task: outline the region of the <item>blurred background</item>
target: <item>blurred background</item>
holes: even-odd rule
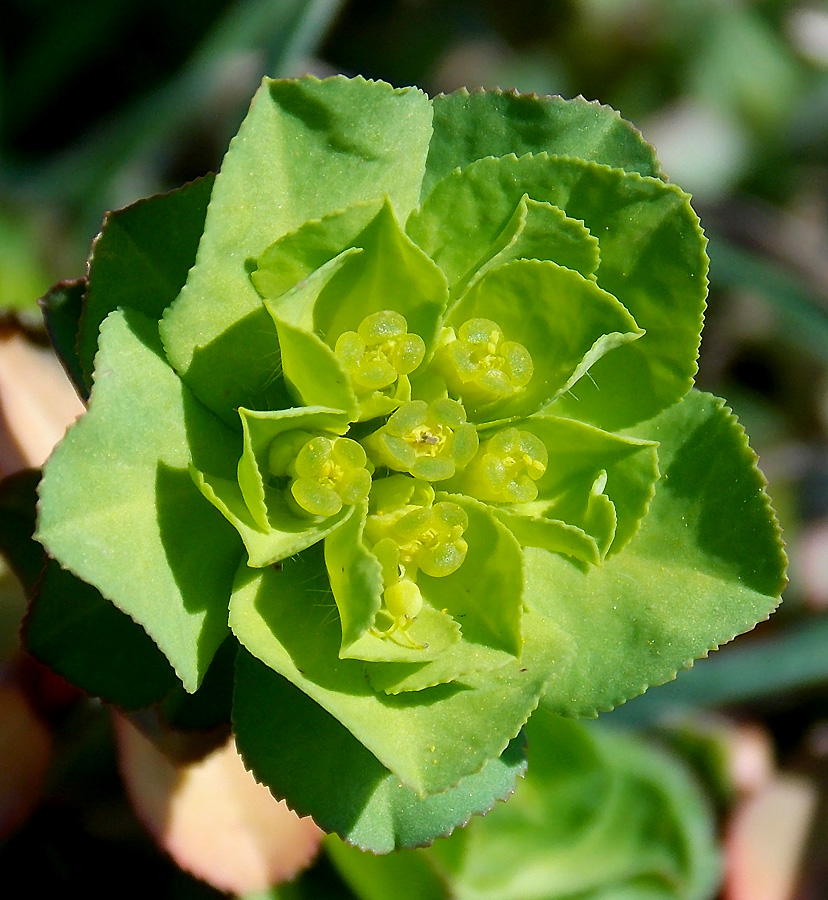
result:
[[[48,355],[36,301],[55,281],[79,277],[104,213],[216,169],[262,75],[357,74],[436,92],[481,86],[597,99],[620,110],[655,145],[667,176],[691,193],[710,241],[711,289],[697,384],[727,398],[752,437],[785,532],[792,568],[785,602],[774,618],[669,684],[605,717],[629,728],[661,731],[695,768],[718,815],[717,837],[726,854],[726,900],[805,900],[828,897],[828,3],[775,0],[239,0],[5,0],[0,25],[0,311],[0,473],[38,464],[80,409]],[[0,749],[17,744],[17,761],[0,779],[22,786],[13,808],[0,808],[0,883],[25,870],[33,889],[84,884],[90,896],[114,889],[127,896],[214,897],[217,891],[179,872],[145,835],[124,800],[107,713],[87,705],[20,655],[16,638],[24,600],[8,572],[0,585]],[[312,871],[318,896],[350,896],[323,858]]]

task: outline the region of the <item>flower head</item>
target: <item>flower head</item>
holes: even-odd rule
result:
[[[233,725],[240,752],[259,779],[321,824],[374,851],[427,842],[507,794],[524,762],[519,731],[539,702],[560,715],[592,714],[622,702],[766,616],[777,600],[782,564],[776,527],[743,434],[721,402],[692,390],[706,286],[705,241],[687,195],[664,180],[652,150],[616,113],[593,103],[495,92],[428,97],[418,90],[338,77],[265,82],[217,177],[120,213],[140,251],[102,264],[111,234],[105,229],[91,262],[86,310],[66,347],[79,347],[70,364],[86,394],[95,378],[89,411],[48,461],[40,490],[38,537],[65,577],[82,579],[78,602],[110,611],[128,649],[112,665],[149,672],[141,702],[160,701],[170,689],[170,664],[187,692],[232,688]],[[49,648],[50,575],[28,627],[32,646]],[[89,689],[126,704],[118,677]],[[161,285],[125,299],[119,284]],[[221,646],[235,659],[235,669],[223,668]]]

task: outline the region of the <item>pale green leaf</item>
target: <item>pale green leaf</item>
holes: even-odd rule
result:
[[[508,205],[514,197],[514,189],[505,191],[500,179],[492,178],[491,167],[496,162],[488,161],[491,165],[470,167],[447,178],[409,218],[405,229],[417,243],[440,267],[448,280],[454,298],[461,296],[471,282],[498,264],[521,258],[550,260],[591,278],[599,266],[598,241],[581,221],[568,217],[564,211],[550,203],[535,200],[525,193],[512,208]],[[508,156],[504,165],[510,168],[513,157]]]
[[[259,568],[272,565],[287,557],[292,556],[322,540],[352,514],[354,507],[344,506],[339,513],[318,521],[300,519],[288,505],[283,492],[269,486],[265,487],[265,503],[268,513],[267,527],[263,528],[255,521],[244,499],[238,480],[225,478],[191,467],[190,473],[194,483],[203,496],[219,511],[236,530],[243,541],[249,566]]]
[[[195,399],[163,359],[155,322],[137,312],[112,312],[103,325],[89,412],[73,427],[47,463],[41,484],[37,537],[54,557],[144,627],[172,664],[187,689],[195,691],[215,651],[227,633],[227,601],[242,547],[232,529],[206,504],[192,483],[187,467],[194,461],[209,468],[221,468],[233,453],[237,437]]]
[[[603,565],[584,572],[562,557],[537,550],[526,550],[527,604],[560,625],[581,649],[567,674],[553,685],[544,701],[551,710],[579,716],[611,708],[655,685],[671,680],[678,671],[768,616],[776,606],[784,581],[785,561],[775,519],[763,489],[764,483],[742,430],[721,400],[693,391],[683,401],[638,428],[631,436],[657,438],[662,475],[641,528],[622,552],[607,559]]]
[[[338,77],[322,80],[310,77],[293,80],[265,81],[226,156],[214,188],[195,265],[182,292],[162,321],[161,332],[171,363],[201,399],[229,422],[238,406],[263,409],[285,405],[273,380],[274,360],[278,360],[276,332],[249,277],[257,258],[276,240],[307,222],[361,201],[388,196],[398,216],[405,218],[418,200],[431,126],[431,107],[427,96],[413,88],[397,90],[384,83]]]
[[[429,643],[418,664],[414,653],[396,663],[370,664],[366,667],[367,676],[376,689],[395,694],[465,680],[469,677],[502,668],[521,656],[523,645],[522,617],[523,607],[523,559],[518,542],[510,530],[498,521],[489,507],[463,495],[438,492],[435,498],[458,504],[467,513],[469,525],[464,535],[469,550],[461,566],[449,576],[430,577],[422,573],[418,574],[418,585],[431,608],[447,614],[460,626],[461,640],[452,642],[441,654],[430,653],[433,645],[445,644],[445,625],[436,622],[431,633],[425,626],[415,631],[420,619],[409,632],[413,639]]]
[[[583,528],[583,523],[568,517],[564,510],[583,506],[601,472],[606,475],[606,486],[601,490],[614,505],[611,553],[618,553],[634,535],[653,495],[654,484],[659,475],[657,445],[652,441],[609,433],[573,420],[539,414],[520,423],[520,428],[538,436],[547,447],[548,463],[546,471],[537,483],[539,492],[537,504],[547,518],[558,519]],[[522,509],[519,504],[511,508],[518,513],[531,514],[533,503]]]
[[[578,273],[549,261],[518,260],[489,271],[452,310],[447,322],[457,328],[469,319],[479,317],[493,320],[502,330],[505,340],[520,342],[533,358],[534,374],[526,387],[514,394],[485,403],[461,396],[471,420],[479,424],[507,418],[521,418],[531,414],[573,387],[601,356],[641,337],[642,333],[633,318],[615,298]]]
[[[561,553],[586,563],[595,564],[601,562],[601,555],[595,538],[577,526],[536,513],[531,515],[521,514],[516,508],[504,507],[492,507],[492,513],[513,533],[521,547],[538,547],[554,553]]]
[[[294,430],[304,431],[312,435],[324,433],[330,435],[343,435],[348,429],[348,418],[339,410],[320,407],[306,406],[274,411],[253,411],[242,408],[238,410],[242,425],[243,440],[241,457],[237,469],[240,489],[246,504],[256,524],[263,530],[268,530],[270,526],[267,499],[271,492],[267,490],[273,480],[269,467],[269,451],[274,441],[281,435]],[[307,525],[308,521],[304,519],[301,524]],[[280,499],[279,508],[283,505]]]
[[[491,246],[523,195],[559,207],[571,218],[581,220],[600,244],[600,265],[596,274],[598,285],[619,299],[646,335],[597,363],[571,393],[557,402],[561,411],[575,419],[592,422],[613,430],[650,417],[679,399],[693,384],[707,286],[705,241],[688,196],[678,188],[658,180],[584,161],[538,153],[517,158],[482,159],[447,177],[436,186],[424,209],[433,209],[436,222],[428,226],[429,233],[441,233],[454,208],[476,208],[475,193],[486,185],[486,220],[473,223],[482,247]]]
[[[256,268],[251,274],[251,280],[262,298],[277,298],[339,255],[344,249],[358,247],[358,237],[375,217],[386,201],[378,198],[373,200],[360,202],[320,218],[308,221],[295,230],[287,233],[267,248],[258,258]]]
[[[439,657],[460,640],[459,627],[451,617],[426,603],[411,626],[406,628],[407,640],[393,634],[387,636],[373,627],[382,602],[383,583],[380,563],[367,547],[363,538],[368,505],[363,503],[343,525],[326,538],[324,551],[330,586],[338,608],[342,634],[341,658],[391,662],[414,662],[417,669],[425,661]]]

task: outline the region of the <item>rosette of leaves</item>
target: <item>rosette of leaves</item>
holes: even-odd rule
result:
[[[777,603],[784,565],[778,530],[745,436],[722,401],[692,390],[706,289],[705,241],[687,195],[664,179],[649,145],[613,111],[594,103],[494,92],[428,97],[418,90],[337,77],[264,82],[217,175],[110,215],[93,249],[86,279],[54,289],[44,302],[54,340],[90,407],[44,467],[36,536],[52,561],[39,581],[26,632],[31,651],[92,692],[129,709],[158,702],[217,720],[229,716],[245,764],[280,797],[353,843],[377,851],[427,843],[510,793],[526,761],[520,730],[539,703],[557,714],[592,716],[642,692],[767,616]]]

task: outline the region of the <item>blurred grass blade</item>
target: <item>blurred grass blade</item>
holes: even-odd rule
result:
[[[295,73],[296,66],[311,53],[321,39],[341,4],[341,0],[243,0],[231,7],[215,25],[178,74],[158,90],[139,99],[101,128],[96,128],[53,163],[35,173],[27,186],[24,179],[19,186],[24,192],[27,187],[55,199],[77,204],[98,216],[101,208],[110,205],[106,198],[120,174],[185,130],[185,126],[217,100],[216,94],[226,83],[230,67],[239,61],[252,63],[254,83],[262,74],[277,77]],[[222,124],[229,137],[237,128],[247,100],[240,102],[236,119]],[[244,83],[238,96],[247,98],[253,85]],[[135,198],[118,198],[121,205]]]
[[[707,709],[770,698],[786,692],[828,683],[828,655],[824,652],[828,642],[828,617],[813,617],[773,638],[744,643],[715,653],[708,659],[699,661],[693,669],[679,674],[677,680],[630,702],[612,713],[612,718],[629,724],[645,725],[694,709]]]
[[[815,292],[780,264],[739,247],[718,236],[711,236],[708,251],[711,261],[710,276],[714,286],[736,289],[748,289],[764,297],[778,314],[778,328],[785,339],[795,345],[806,348],[820,360],[828,362],[828,310]]]

